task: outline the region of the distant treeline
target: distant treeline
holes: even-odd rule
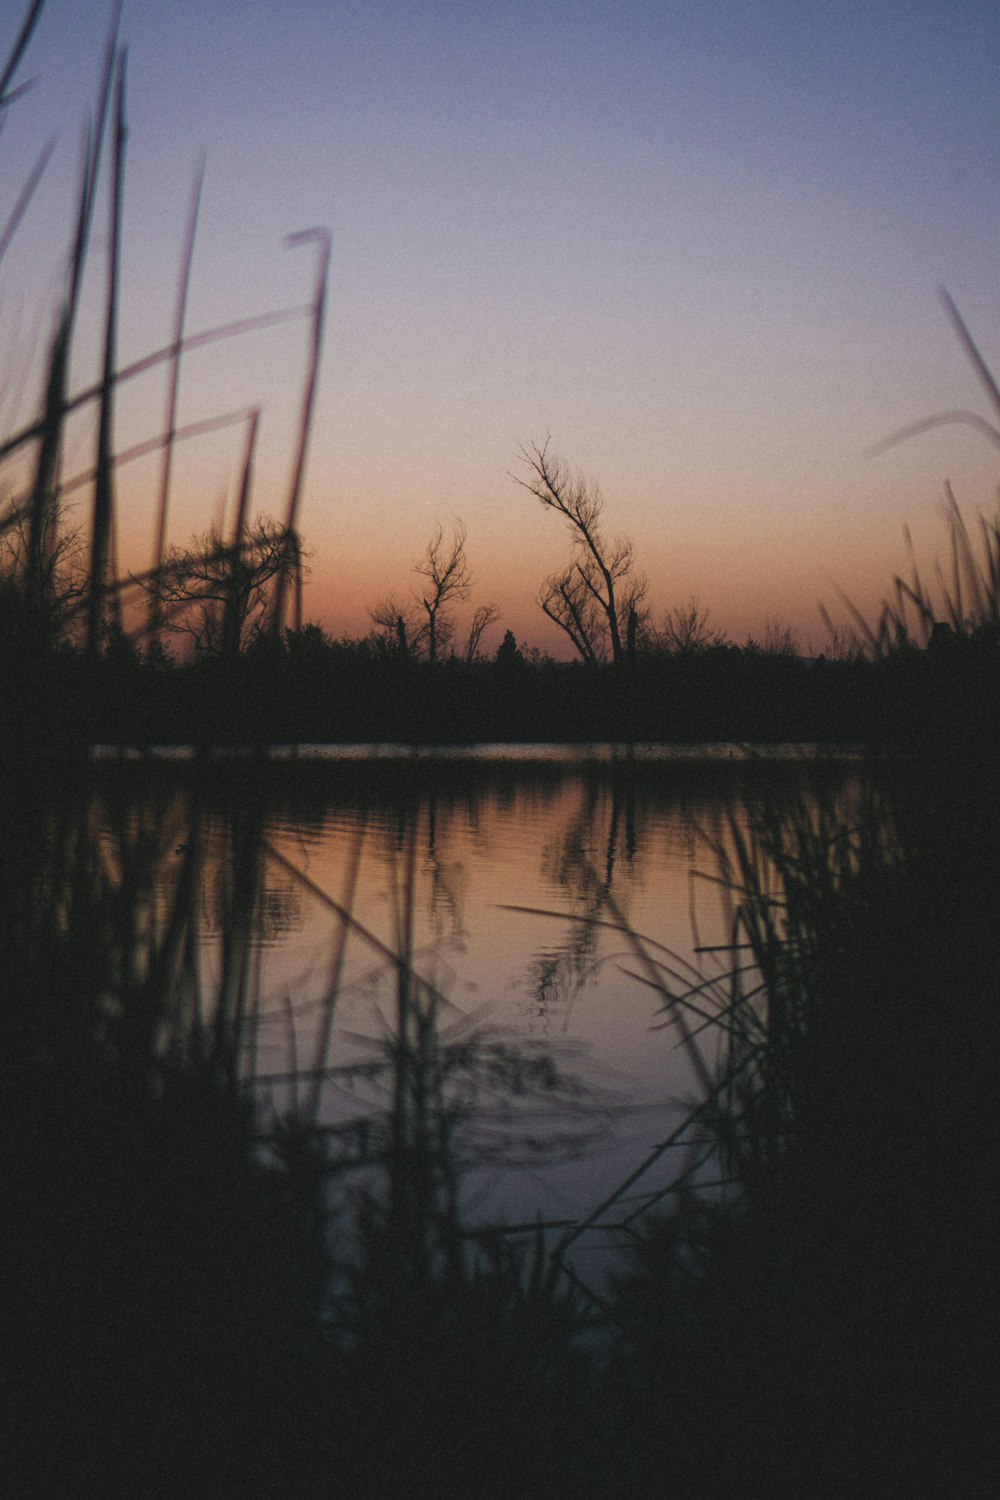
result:
[[[957,723],[974,732],[996,722],[1000,700],[1000,652],[994,632],[962,637],[940,627],[925,650],[910,645],[873,659],[809,660],[751,645],[715,644],[693,652],[646,651],[624,664],[558,663],[518,647],[510,633],[492,659],[427,661],[396,652],[378,638],[333,641],[316,625],[228,654],[206,654],[182,664],[160,651],[144,651],[124,634],[110,636],[97,656],[64,644],[40,652],[0,638],[0,735],[5,743],[56,750],[89,743],[246,744],[389,742],[420,744],[511,742],[641,741],[687,743],[706,741],[801,741],[906,745]]]

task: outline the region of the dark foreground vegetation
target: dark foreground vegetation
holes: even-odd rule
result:
[[[996,744],[967,723],[886,764],[874,757],[859,778],[819,780],[795,801],[786,785],[750,790],[715,864],[732,914],[732,947],[695,975],[625,924],[609,887],[587,911],[619,931],[627,962],[688,1048],[702,1093],[677,1135],[651,1155],[676,1160],[667,1190],[648,1191],[643,1171],[581,1222],[527,1233],[475,1230],[462,1216],[462,1179],[487,1150],[508,1161],[573,1149],[562,1108],[581,1100],[545,1053],[474,1027],[462,1030],[411,950],[414,826],[400,783],[399,876],[388,944],[356,924],[348,900],[329,907],[335,932],[324,1011],[301,1019],[254,983],[255,956],[274,916],[266,885],[271,820],[324,795],[318,785],[290,794],[290,766],[185,762],[178,777],[139,762],[7,759],[0,788],[0,1083],[5,1107],[0,1182],[6,1218],[0,1272],[3,1323],[4,1489],[20,1495],[496,1496],[631,1493],[641,1497],[988,1495],[996,1472],[998,1280],[995,1234],[1000,861]],[[350,938],[392,977],[393,1028],[353,1072],[380,1085],[379,1107],[347,1120],[326,1102],[352,1075],[331,1045],[343,946]],[[608,1279],[592,1294],[577,1281],[572,1248],[588,1236],[607,1246]]]
[[[215,649],[187,668],[159,659],[156,615],[136,646],[122,630],[121,587],[111,568],[115,295],[108,300],[86,569],[76,603],[56,587],[60,504],[58,454],[69,411],[68,358],[105,134],[112,138],[111,265],[124,135],[123,58],[113,39],[83,177],[67,295],[52,339],[41,415],[0,456],[31,455],[27,482],[0,520],[15,542],[2,593],[3,762],[0,777],[0,1203],[2,1492],[24,1497],[323,1496],[679,1496],[695,1500],[996,1494],[1000,1294],[995,1237],[1000,877],[997,693],[998,532],[988,524],[974,547],[953,518],[953,584],[936,608],[918,582],[898,586],[860,661],[811,665],[725,648],[644,658],[626,621],[608,666],[527,664],[511,648],[492,664],[414,661],[284,628],[285,585],[295,587],[300,452],[279,541],[286,557],[255,649],[242,637],[237,586],[249,530],[242,502],[232,536],[208,548],[231,581],[217,602]],[[403,816],[391,943],[355,921],[348,867],[326,998],[307,1051],[290,1001],[284,1065],[264,1067],[259,1042],[269,1000],[255,986],[269,851],[267,781],[247,762],[237,780],[193,762],[183,797],[149,788],[138,802],[121,765],[95,770],[82,750],[90,741],[368,739],[384,734],[407,739],[833,737],[872,743],[857,785],[752,801],[714,854],[733,938],[721,964],[682,981],[678,964],[627,926],[608,891],[589,917],[617,928],[634,970],[688,1049],[702,1093],[668,1149],[680,1162],[667,1191],[645,1194],[641,1172],[588,1219],[529,1235],[473,1233],[460,1212],[462,1175],[483,1145],[480,1110],[527,1099],[543,1123],[502,1150],[559,1148],[558,1102],[574,1092],[546,1056],[486,1033],[444,1029],[441,996],[413,959],[412,826]],[[383,1108],[341,1129],[322,1109],[346,935],[392,975],[395,1025],[361,1071],[383,1082]],[[602,577],[598,560],[549,579],[547,604],[572,627]],[[571,1248],[598,1225],[618,1254],[598,1296],[577,1283]],[[2,108],[40,6],[34,3],[0,82]],[[161,539],[152,600],[166,606],[172,566]],[[312,346],[303,410],[303,454],[318,353]],[[182,333],[162,358],[176,372]]]
[[[10,633],[0,645],[0,742],[45,751],[101,744],[255,745],[386,741],[413,744],[627,741],[687,743],[716,741],[914,744],[934,721],[995,718],[1000,697],[1000,650],[994,629],[974,638],[940,629],[929,647],[912,643],[884,657],[808,662],[746,646],[718,645],[692,655],[649,652],[625,666],[529,660],[516,647],[490,661],[425,661],[402,658],[370,640],[333,642],[309,625],[231,656],[207,655],[181,666],[158,654],[150,661],[124,636],[95,658],[67,644],[42,651],[22,650]]]

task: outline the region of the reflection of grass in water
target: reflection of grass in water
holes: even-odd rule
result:
[[[870,757],[856,789],[817,785],[798,805],[749,804],[747,826],[733,819],[721,858],[721,883],[732,912],[731,977],[685,976],[671,959],[629,931],[640,977],[657,990],[703,1075],[704,1097],[674,1144],[715,1167],[727,1190],[722,1204],[681,1175],[668,1193],[641,1198],[642,1180],[627,1185],[601,1217],[633,1232],[649,1224],[618,1284],[617,1304],[641,1370],[637,1390],[657,1414],[640,1437],[650,1476],[670,1470],[700,1496],[737,1494],[736,1476],[752,1472],[754,1491],[771,1495],[981,1494],[982,1475],[995,1466],[1000,1394],[996,1356],[998,1285],[991,1205],[1000,1182],[995,1125],[1000,976],[1000,804],[997,793],[996,649],[991,632],[999,605],[995,528],[985,527],[978,557],[951,511],[954,576],[943,597],[954,634],[944,643],[930,632],[935,606],[917,579],[907,595],[933,647],[915,666],[931,676],[919,751],[898,758]],[[869,642],[878,651],[907,649],[908,630],[893,603]]]
[[[241,1038],[251,1019],[234,975],[245,959],[234,936],[218,988],[206,994],[198,970],[198,815],[192,812],[185,855],[168,901],[153,893],[163,859],[162,830],[129,822],[124,805],[108,807],[101,841],[86,769],[63,766],[47,776],[33,766],[9,769],[3,783],[2,943],[4,1147],[5,1406],[10,1424],[9,1473],[35,1475],[36,1493],[122,1493],[140,1457],[151,1470],[139,1493],[174,1493],[197,1482],[200,1471],[214,1483],[244,1474],[244,1423],[256,1422],[273,1483],[290,1456],[270,1394],[271,1377],[300,1384],[319,1247],[296,1218],[294,1179],[256,1149],[252,1101],[238,1079]],[[254,879],[250,870],[232,900],[227,920],[235,934],[245,932]]]
[[[576,1315],[541,1260],[461,1244],[457,1214],[458,1126],[472,1116],[475,1093],[559,1092],[549,1065],[477,1036],[442,1036],[437,995],[414,971],[405,882],[398,930],[382,949],[396,976],[397,1013],[380,1065],[393,1097],[364,1165],[383,1171],[386,1191],[357,1204],[331,1189],[353,1164],[319,1123],[339,974],[335,955],[312,1068],[290,1052],[291,1110],[271,1118],[254,1062],[261,1019],[257,979],[260,925],[266,915],[264,803],[254,791],[231,804],[221,830],[212,810],[213,778],[194,769],[186,802],[137,812],[124,778],[97,812],[89,765],[68,760],[46,772],[17,749],[19,727],[32,739],[32,712],[12,728],[11,765],[0,786],[0,1077],[7,1119],[0,1156],[6,1226],[0,1268],[6,1352],[0,1386],[9,1432],[4,1483],[15,1494],[396,1494],[412,1469],[438,1495],[526,1492],[518,1473],[530,1465],[549,1491],[571,1473],[586,1491],[569,1335]],[[0,516],[4,553],[0,617],[19,650],[9,681],[29,706],[48,654],[66,631],[95,657],[122,638],[123,602],[115,552],[115,471],[133,455],[113,452],[114,399],[123,382],[162,364],[170,387],[166,430],[141,451],[160,450],[165,462],[153,580],[163,554],[171,456],[176,442],[221,424],[214,419],[177,431],[175,398],[181,354],[195,345],[303,314],[313,331],[283,534],[297,567],[296,520],[318,365],[325,296],[326,239],[310,306],[189,337],[183,327],[194,217],[187,237],[173,344],[123,371],[116,360],[125,106],[124,57],[113,26],[80,185],[66,291],[52,336],[38,418],[0,443],[0,459],[20,461],[27,488]],[[111,145],[102,375],[89,390],[71,394],[68,377],[106,145]],[[93,411],[96,443],[85,559],[64,546],[61,453],[72,414]],[[220,561],[232,565],[233,609],[246,526],[257,413],[234,413],[249,432],[236,521]],[[202,906],[207,841],[224,846],[214,863],[211,913]],[[281,629],[287,569],[276,578],[270,626]],[[348,897],[339,914],[344,940],[362,941]],[[203,964],[206,924],[217,929],[215,972]],[[512,1445],[507,1424],[538,1430],[538,1440]],[[29,7],[23,40],[42,7]],[[29,206],[30,183],[10,224]],[[23,48],[2,75],[7,87]]]
[[[572,1302],[545,1261],[488,1239],[465,1241],[458,1203],[462,1171],[479,1160],[580,1145],[549,1134],[577,1098],[548,1058],[449,1019],[446,1002],[417,972],[408,953],[412,871],[401,872],[398,932],[378,950],[394,971],[397,1012],[382,1048],[362,1069],[388,1096],[363,1139],[322,1125],[323,1088],[338,1074],[319,1027],[312,1056],[290,1052],[284,1115],[272,1118],[265,1101],[277,1086],[253,1067],[261,1016],[255,985],[267,811],[241,795],[222,808],[195,774],[183,823],[174,797],[138,802],[107,774],[97,796],[89,769],[59,766],[50,778],[26,767],[3,782],[3,1091],[12,1122],[5,1133],[1,1176],[10,1223],[3,1272],[10,1379],[8,1410],[21,1418],[16,1457],[40,1475],[41,1493],[57,1493],[79,1466],[94,1476],[89,1493],[116,1493],[139,1457],[157,1473],[148,1493],[207,1484],[253,1493],[284,1492],[288,1476],[354,1471],[357,1494],[366,1494],[369,1470],[391,1484],[408,1448],[458,1494],[478,1443],[499,1480],[512,1482],[526,1455],[513,1451],[499,1422],[543,1415],[576,1432]],[[203,880],[206,849],[228,876],[215,880],[217,959],[206,965]],[[532,1459],[557,1475],[570,1461],[564,1441],[547,1439]],[[347,905],[337,914],[346,942],[369,941]],[[338,992],[334,962],[324,1019],[332,1020]],[[446,1420],[466,1424],[453,1445],[440,1439]],[[67,1448],[52,1447],[50,1428],[62,1431]]]

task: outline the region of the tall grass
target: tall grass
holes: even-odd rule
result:
[[[253,451],[258,413],[241,411],[177,426],[177,407],[182,354],[206,345],[293,319],[308,319],[310,339],[296,449],[293,456],[283,534],[289,560],[276,579],[269,629],[277,636],[284,625],[287,577],[294,579],[296,619],[301,624],[301,557],[296,529],[314,409],[324,329],[330,245],[327,230],[313,229],[291,236],[288,245],[316,244],[318,253],[314,294],[307,305],[251,317],[194,334],[184,333],[200,185],[196,185],[183,251],[172,342],[122,368],[117,363],[126,118],[125,51],[118,43],[120,2],[113,9],[93,118],[86,133],[64,295],[50,339],[39,416],[0,443],[0,462],[15,459],[32,474],[26,492],[0,512],[0,533],[21,528],[26,542],[16,553],[17,565],[5,585],[20,596],[23,610],[34,620],[40,647],[52,646],[52,621],[72,631],[78,621],[91,656],[99,651],[105,626],[122,627],[122,590],[138,580],[121,578],[117,566],[115,476],[119,466],[158,449],[163,453],[151,572],[143,576],[152,605],[145,632],[155,639],[163,623],[163,611],[157,604],[155,582],[164,562],[174,450],[177,443],[237,422],[248,424],[249,438],[233,537],[222,549],[226,557],[239,558],[247,541]],[[69,372],[106,152],[110,154],[110,182],[107,193],[108,243],[101,377],[95,384],[74,393],[69,390]],[[125,452],[116,451],[114,417],[116,397],[123,385],[162,365],[168,372],[165,430]],[[90,488],[86,593],[72,611],[51,608],[62,581],[51,563],[63,532],[62,497],[85,484]],[[95,459],[90,473],[64,482],[59,469],[67,422],[76,411],[90,408],[94,412]],[[9,107],[20,91],[10,88],[43,4],[31,4],[3,73],[3,107]],[[23,220],[51,152],[47,147],[15,203],[1,241],[5,248]]]
[[[281,1063],[265,1048],[276,1022],[259,985],[265,874],[283,861],[268,839],[268,807],[250,770],[236,797],[222,795],[211,765],[196,758],[181,796],[124,763],[93,767],[86,754],[39,762],[32,734],[8,736],[0,795],[0,1085],[7,1117],[0,1176],[8,1225],[0,1265],[6,1349],[0,1388],[11,1431],[0,1485],[22,1494],[393,1494],[414,1470],[440,1495],[529,1492],[519,1474],[528,1463],[548,1491],[588,1489],[570,1340],[577,1312],[542,1257],[463,1239],[459,1185],[467,1167],[510,1148],[503,1100],[536,1097],[555,1120],[570,1090],[547,1059],[465,1025],[417,963],[413,950],[413,828],[397,892],[396,927],[386,942],[357,922],[349,872],[341,900],[316,890],[338,934],[309,1058],[290,1009]],[[29,480],[0,515],[9,567],[2,581],[4,619],[17,621],[15,671],[43,687],[40,663],[66,637],[98,657],[125,617],[116,541],[119,467],[147,452],[162,453],[147,614],[134,633],[155,642],[168,617],[161,595],[176,444],[235,421],[248,430],[234,527],[210,559],[232,569],[223,628],[236,616],[236,579],[249,533],[257,411],[177,422],[182,360],[194,349],[290,319],[307,319],[309,339],[299,425],[281,530],[291,565],[276,575],[267,629],[281,633],[292,585],[296,623],[302,623],[298,521],[321,356],[329,260],[328,233],[312,229],[288,242],[315,250],[316,279],[309,303],[193,334],[185,329],[199,190],[187,221],[171,342],[123,367],[118,358],[126,88],[115,6],[80,174],[64,296],[51,334],[38,413],[0,443],[0,455]],[[364,1118],[345,1123],[329,1114],[334,1022],[346,945],[360,945],[395,976],[395,1014],[381,1050],[338,1076],[373,1097]],[[100,378],[74,391],[69,377],[102,178],[110,151],[107,266]],[[125,453],[115,446],[115,403],[124,384],[161,367],[167,376],[165,429]],[[95,457],[87,475],[62,475],[68,421],[82,409],[94,415]],[[64,499],[86,492],[85,565],[68,582]],[[13,80],[43,6],[33,0],[0,80],[3,108],[20,97]],[[43,156],[12,206],[2,245],[22,224],[47,158]],[[510,1443],[508,1425],[539,1432],[521,1451]],[[571,1150],[578,1125],[555,1143]]]
[[[269,806],[255,768],[164,767],[112,762],[44,769],[22,763],[0,792],[5,857],[0,882],[0,1087],[7,1116],[0,1176],[8,1218],[0,1275],[7,1353],[4,1398],[16,1431],[3,1473],[35,1472],[41,1493],[59,1493],[79,1475],[81,1494],[125,1493],[137,1463],[150,1466],[143,1492],[170,1494],[194,1485],[253,1494],[320,1492],[338,1474],[343,1494],[386,1493],[417,1466],[441,1494],[500,1493],[530,1463],[558,1493],[568,1474],[587,1493],[577,1454],[596,1453],[583,1425],[576,1347],[583,1314],[540,1244],[521,1250],[497,1234],[466,1235],[462,1188],[468,1172],[578,1150],[600,1123],[546,1054],[475,1026],[423,972],[413,944],[416,822],[404,832],[388,941],[357,920],[350,866],[340,897],[327,896],[269,842]],[[331,920],[332,955],[326,986],[308,1017],[263,989],[260,970],[276,873],[323,906]],[[333,1046],[347,948],[384,976],[393,1007],[383,1039],[348,1062]],[[505,1423],[538,1433],[513,1449]],[[360,835],[352,863],[366,857]]]
[[[757,1494],[790,1495],[986,1494],[982,1476],[996,1473],[1000,1396],[998,1275],[990,1206],[1000,1185],[995,1064],[1000,1037],[1000,803],[997,787],[997,528],[986,522],[976,549],[950,500],[951,567],[933,597],[917,576],[897,587],[868,643],[875,654],[912,653],[912,609],[930,648],[913,659],[927,679],[920,734],[904,755],[874,750],[847,788],[817,782],[793,805],[748,801],[714,845],[717,887],[730,912],[730,944],[690,974],[608,911],[634,949],[638,977],[655,990],[702,1075],[702,1098],[665,1149],[687,1148],[686,1164],[664,1191],[641,1195],[649,1161],[576,1234],[598,1224],[639,1240],[619,1278],[615,1305],[643,1374],[636,1400],[652,1400],[657,1416],[640,1437],[651,1494],[661,1464],[699,1496],[736,1495],[749,1471]]]
[[[270,1379],[300,1383],[310,1317],[304,1296],[318,1249],[285,1207],[294,1185],[272,1152],[262,1154],[242,1050],[257,1007],[251,986],[234,981],[251,966],[250,921],[256,887],[250,828],[233,827],[231,848],[240,876],[226,892],[224,955],[218,984],[205,983],[199,929],[205,811],[154,797],[138,812],[125,787],[111,780],[101,795],[85,769],[44,773],[35,765],[8,770],[3,783],[4,853],[0,916],[0,971],[3,989],[2,1091],[7,1115],[2,1172],[7,1227],[0,1275],[5,1317],[4,1402],[9,1424],[4,1484],[31,1475],[32,1493],[124,1494],[138,1461],[149,1467],[140,1491],[164,1495],[198,1482],[200,1471],[212,1485],[253,1480],[252,1462],[266,1462],[273,1485],[290,1456],[270,1401]],[[243,1450],[247,1422],[260,1425],[260,1440]]]
[[[922,649],[949,640],[974,643],[983,650],[994,649],[1000,636],[998,601],[1000,597],[1000,509],[995,516],[979,515],[977,534],[971,533],[950,485],[945,485],[944,517],[948,535],[948,562],[935,564],[931,583],[924,578],[914,556],[909,530],[904,534],[910,558],[909,576],[895,575],[891,592],[874,623],[866,618],[845,596],[845,602],[855,621],[857,639],[877,661],[912,646]]]

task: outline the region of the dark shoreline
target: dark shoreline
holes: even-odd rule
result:
[[[867,754],[862,745],[819,742],[777,743],[710,742],[696,743],[599,741],[587,742],[509,741],[486,743],[436,744],[381,741],[356,743],[283,741],[260,745],[220,744],[202,747],[195,744],[93,744],[87,747],[92,761],[151,759],[184,762],[200,757],[213,761],[251,761],[262,756],[272,763],[317,761],[348,766],[362,764],[472,764],[524,766],[598,766],[613,769],[637,766],[718,764],[732,761],[742,764],[857,762]]]
[[[716,745],[828,747],[836,756],[843,745],[903,749],[950,738],[959,728],[986,736],[1000,728],[1000,650],[969,642],[946,651],[906,650],[878,660],[808,662],[724,646],[688,658],[650,655],[624,668],[548,663],[445,662],[436,664],[374,657],[352,644],[332,645],[306,659],[286,644],[225,659],[212,656],[185,664],[148,661],[135,648],[92,658],[66,648],[36,655],[0,650],[0,747],[64,752],[99,745],[146,747],[406,746],[452,754],[461,747],[633,745],[666,747],[699,755]]]

